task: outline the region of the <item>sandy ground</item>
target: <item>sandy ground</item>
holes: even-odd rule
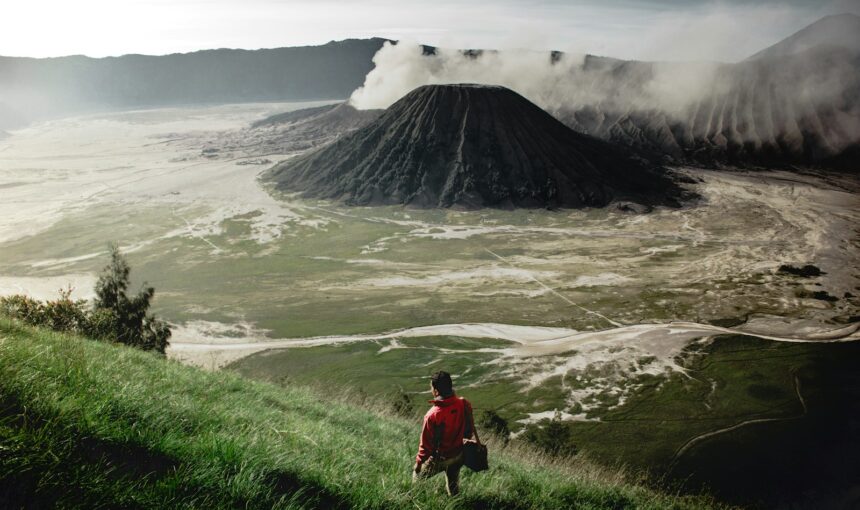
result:
[[[702,341],[719,334],[743,334],[768,340],[784,342],[848,342],[860,340],[860,323],[837,327],[826,327],[797,324],[794,335],[776,336],[765,332],[773,329],[768,325],[790,322],[782,318],[761,317],[742,328],[724,328],[711,325],[685,322],[673,322],[666,324],[642,324],[595,331],[580,332],[564,328],[536,327],[489,323],[440,325],[407,329],[376,335],[357,335],[268,340],[258,330],[249,342],[238,342],[235,336],[219,336],[216,342],[200,343],[201,328],[219,326],[202,324],[194,328],[182,327],[177,330],[168,351],[169,356],[182,362],[213,370],[252,354],[272,349],[301,348],[357,342],[389,342],[378,353],[404,348],[397,339],[443,336],[508,340],[518,345],[505,348],[484,348],[469,351],[493,353],[498,356],[485,364],[494,366],[494,377],[507,376],[524,381],[523,389],[535,388],[551,378],[561,376],[563,385],[570,374],[587,374],[587,384],[568,388],[568,405],[579,410],[577,414],[563,413],[563,419],[576,420],[600,419],[587,416],[588,412],[601,407],[598,396],[610,394],[618,398],[614,407],[621,406],[636,387],[625,382],[638,376],[686,372],[677,362],[677,357],[690,342]],[[535,422],[552,415],[552,410],[528,415],[522,423]],[[457,354],[453,349],[438,349],[441,354]],[[576,375],[577,382],[585,375]],[[596,368],[597,375],[588,371]],[[213,338],[210,330],[206,338]]]
[[[781,318],[761,317],[743,327],[729,328],[686,322],[624,326],[598,331],[580,332],[564,328],[522,326],[490,323],[441,325],[413,328],[376,335],[358,335],[266,340],[264,332],[254,331],[241,342],[234,336],[213,336],[217,341],[201,343],[201,333],[211,340],[214,331],[204,332],[207,327],[217,330],[219,325],[205,324],[178,328],[168,350],[169,357],[213,371],[252,354],[272,349],[301,348],[357,342],[389,342],[378,353],[404,348],[397,339],[445,336],[481,339],[504,339],[518,344],[507,348],[483,348],[469,351],[493,353],[498,356],[486,364],[494,366],[494,377],[507,376],[524,381],[523,389],[535,388],[553,377],[562,377],[562,384],[570,374],[587,374],[587,384],[568,389],[568,405],[580,409],[577,414],[564,413],[564,419],[588,420],[587,413],[601,406],[599,395],[611,394],[618,398],[616,408],[624,403],[636,386],[624,383],[640,375],[660,375],[686,372],[677,362],[677,356],[693,341],[704,341],[718,334],[743,334],[772,341],[832,343],[860,341],[860,322],[844,326],[814,326]],[[548,411],[528,416],[522,423],[535,422],[553,413]],[[767,332],[773,329],[786,331],[785,336],[776,336]],[[457,354],[453,349],[437,349],[442,354]],[[585,375],[576,375],[577,382]]]
[[[62,276],[46,277],[10,277],[0,276],[0,296],[5,296],[19,294],[25,294],[35,299],[42,300],[50,300],[58,298],[60,290],[72,290],[70,297],[74,299],[91,299],[95,297],[94,288],[96,281],[96,276],[89,274],[70,274]]]
[[[254,237],[262,243],[277,238],[290,223],[304,221],[315,222],[273,198],[255,180],[262,168],[255,165],[236,165],[241,159],[252,160],[256,158],[214,159],[201,155],[200,146],[187,140],[205,139],[208,132],[240,128],[268,114],[306,105],[277,103],[201,108],[150,110],[56,120],[16,131],[0,145],[0,189],[4,198],[0,203],[0,243],[35,234],[53,225],[67,214],[104,203],[134,203],[157,204],[176,209],[179,216],[186,205],[202,205],[211,209],[208,215],[187,220],[186,227],[166,235],[204,235],[218,230],[223,219],[240,214],[261,211],[253,220]]]
[[[740,173],[736,172],[689,172],[693,175],[705,179],[705,184],[698,187],[708,205],[715,208],[726,207],[733,203],[747,203],[749,208],[777,212],[783,225],[776,224],[770,238],[760,237],[761,241],[791,239],[784,248],[784,260],[813,262],[827,273],[821,282],[833,295],[842,296],[845,292],[856,293],[860,279],[860,229],[860,187],[856,178],[848,177],[804,175],[782,171]],[[731,269],[744,259],[738,256],[737,247],[727,246],[725,250],[695,264],[700,272],[718,266]],[[702,242],[708,241],[708,234],[699,230]],[[740,227],[736,233],[741,240],[745,231]],[[761,265],[770,262],[759,258],[756,262]],[[687,228],[695,232],[688,221]]]
[[[246,324],[240,328],[252,333],[240,342],[234,336],[218,335],[224,331],[218,324],[195,324],[177,327],[168,354],[184,362],[210,368],[217,368],[251,354],[270,349],[311,347],[353,342],[389,340],[438,336],[454,336],[468,338],[500,339],[518,343],[518,347],[501,349],[484,349],[485,352],[497,352],[510,360],[552,356],[575,350],[581,354],[570,358],[569,363],[537,376],[533,382],[538,384],[545,379],[594,362],[597,352],[613,350],[620,354],[627,345],[637,352],[625,352],[617,358],[653,356],[657,359],[649,364],[648,370],[661,372],[665,369],[682,370],[674,361],[675,357],[690,341],[719,334],[743,334],[769,340],[788,342],[844,342],[860,340],[860,323],[837,327],[809,329],[796,336],[775,336],[761,331],[768,331],[766,319],[762,318],[753,327],[725,328],[711,325],[685,322],[673,322],[666,324],[642,324],[597,331],[580,332],[565,328],[541,327],[488,323],[439,325],[413,328],[374,335],[353,335],[267,340],[263,331],[254,331]],[[586,351],[594,353],[591,357],[581,355]],[[613,345],[622,350],[606,348]]]

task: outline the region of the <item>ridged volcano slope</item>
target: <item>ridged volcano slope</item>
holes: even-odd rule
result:
[[[579,81],[585,85],[583,97],[598,96],[605,100],[558,106],[552,113],[572,129],[637,151],[648,156],[668,156],[674,161],[687,164],[758,166],[784,168],[796,165],[808,165],[838,168],[857,173],[860,165],[856,156],[860,147],[860,51],[829,47],[818,47],[793,55],[757,58],[734,64],[716,64],[707,72],[713,72],[713,79],[695,93],[695,98],[683,107],[668,109],[650,97],[653,83],[676,83],[673,77],[689,76],[697,71],[687,63],[655,63],[613,60],[600,57],[587,57]]]
[[[309,197],[340,200],[353,205],[408,204],[423,207],[571,207],[604,206],[615,200],[627,200],[649,205],[676,205],[683,191],[661,171],[629,158],[625,150],[585,135],[578,134],[518,94],[506,88],[474,85],[430,85],[415,89],[390,107],[378,118],[362,128],[320,149],[276,166],[266,175],[283,191],[299,191]]]

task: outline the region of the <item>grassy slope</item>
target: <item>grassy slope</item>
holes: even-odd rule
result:
[[[709,501],[663,495],[618,481],[617,477],[581,462],[566,466],[550,465],[524,452],[493,452],[491,472],[464,475],[462,497],[452,501],[441,495],[441,476],[422,486],[412,487],[409,474],[417,436],[417,424],[333,400],[324,400],[303,387],[286,389],[225,373],[209,373],[128,348],[25,327],[0,318],[0,506],[113,508],[118,507],[294,508],[299,507],[414,508],[489,507],[532,508],[705,508]]]
[[[570,423],[574,443],[591,457],[607,465],[623,462],[633,469],[648,469],[656,476],[664,476],[676,453],[687,441],[699,435],[730,426],[747,419],[796,417],[803,411],[795,390],[795,372],[820,357],[856,359],[857,349],[851,345],[770,342],[755,338],[726,335],[706,344],[691,344],[677,360],[687,371],[666,376],[643,375],[625,382],[631,390],[623,405],[618,405],[618,395],[599,395],[604,403],[591,413],[601,421],[579,421]],[[388,342],[360,342],[296,349],[267,350],[236,361],[227,367],[245,376],[284,385],[316,385],[322,379],[329,385],[359,385],[372,395],[389,395],[401,388],[408,393],[426,392],[426,377],[440,368],[460,374],[456,383],[473,402],[478,413],[493,408],[517,430],[521,427],[517,422],[530,412],[570,408],[569,400],[571,388],[586,388],[604,375],[600,366],[568,371],[564,382],[559,375],[524,391],[523,381],[529,374],[520,366],[518,378],[507,376],[492,362],[494,354],[479,352],[479,348],[506,345],[504,341],[480,340],[451,337],[400,338],[398,344],[405,347],[379,352]],[[801,373],[805,397],[809,403],[817,402],[817,378],[810,378]],[[547,356],[546,364],[556,363],[555,356]],[[445,349],[458,351],[456,355],[445,355]],[[678,472],[678,479],[687,479],[690,475]],[[746,448],[733,454],[741,458]]]

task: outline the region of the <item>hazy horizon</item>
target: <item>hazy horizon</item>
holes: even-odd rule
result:
[[[825,16],[844,13],[860,13],[858,0],[833,0],[812,5],[801,1],[706,1],[649,0],[641,3],[628,0],[563,2],[557,0],[497,1],[476,0],[466,5],[445,0],[431,4],[407,1],[380,0],[358,3],[341,0],[308,1],[251,0],[243,3],[232,0],[132,0],[120,3],[103,0],[84,0],[73,5],[56,0],[15,2],[0,23],[0,55],[38,58],[83,55],[96,58],[129,54],[160,55],[214,49],[252,49],[315,45],[344,39],[377,37],[420,42],[444,47],[555,50],[641,60],[692,60],[737,61],[786,37]]]

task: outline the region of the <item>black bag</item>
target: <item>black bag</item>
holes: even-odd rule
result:
[[[488,469],[488,453],[487,448],[485,445],[475,442],[469,442],[464,444],[463,452],[464,458],[464,465],[477,473]]]
[[[479,442],[473,441],[464,442],[463,453],[463,462],[465,466],[476,472],[484,471],[488,469],[488,452],[487,447]],[[468,439],[472,437],[473,418],[470,408],[463,406],[467,409],[465,418],[466,420],[466,426],[464,432],[464,439]]]

